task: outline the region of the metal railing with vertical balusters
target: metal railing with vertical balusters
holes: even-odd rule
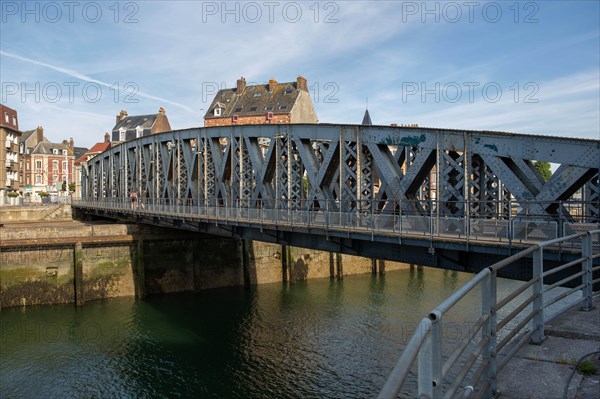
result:
[[[600,259],[600,252],[594,244],[600,235],[600,229],[542,242],[491,266],[484,269],[422,319],[415,333],[409,341],[378,397],[382,399],[396,398],[403,389],[409,375],[415,372],[413,363],[418,362],[416,369],[417,393],[418,398],[492,397],[496,390],[496,376],[523,344],[529,341],[540,343],[544,338],[544,323],[556,315],[572,307],[574,303],[567,300],[581,291],[581,297],[576,302],[586,311],[591,309],[594,284],[600,283],[600,266],[594,266],[595,260]],[[445,326],[444,318],[463,298],[471,294],[481,294],[481,312],[476,317],[476,321],[463,340],[448,354],[444,353],[442,332]],[[532,257],[532,278],[500,299],[497,292],[497,274],[500,269],[528,256]],[[544,269],[544,249],[569,241],[581,241],[581,257],[548,270]],[[544,279],[557,273],[567,276],[549,285],[544,285]],[[562,288],[567,283],[576,284],[571,288]]]

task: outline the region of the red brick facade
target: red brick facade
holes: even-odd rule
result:
[[[221,126],[239,125],[256,124],[270,124],[291,123],[291,119],[289,114],[279,115],[276,114],[272,116],[272,119],[267,119],[267,115],[261,116],[238,116],[236,121],[234,123],[234,118],[230,117],[219,118],[209,119],[205,119],[204,127]]]

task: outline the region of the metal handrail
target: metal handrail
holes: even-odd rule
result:
[[[482,313],[477,322],[477,329],[466,337],[449,356],[442,367],[441,342],[434,344],[432,339],[424,339],[420,330],[411,338],[379,394],[378,399],[396,398],[403,387],[411,367],[417,358],[419,363],[417,378],[418,396],[431,398],[452,397],[462,384],[464,396],[468,397],[475,391],[479,397],[490,397],[495,394],[497,373],[528,339],[539,343],[544,337],[544,324],[548,319],[548,307],[579,290],[583,293],[580,301],[582,310],[591,310],[593,282],[593,272],[599,268],[593,266],[593,259],[597,257],[592,251],[592,236],[600,236],[600,229],[597,229],[539,243],[484,269],[433,310],[421,323],[430,323],[426,331],[442,331],[444,317],[464,297],[478,287],[482,287]],[[496,290],[497,271],[533,254],[533,278],[498,301]],[[581,258],[544,272],[543,263],[543,250],[554,245],[581,238]],[[544,302],[544,294],[559,285],[554,283],[544,291],[543,281],[545,277],[581,264],[580,271],[573,272],[569,278],[561,279],[561,283],[581,277],[582,283]],[[533,293],[525,298],[500,321],[496,321],[498,309],[515,299],[529,287],[533,287]],[[454,365],[461,370],[444,393],[444,382]],[[465,350],[481,330],[480,340],[469,350]],[[554,316],[572,307],[571,303],[562,305]],[[532,310],[522,316],[523,311],[533,302]],[[500,331],[510,329],[503,338],[499,341]],[[505,356],[500,363],[497,359],[499,354]],[[532,320],[534,325],[527,328]],[[483,376],[487,377],[479,384]]]
[[[187,218],[219,224],[238,223],[245,223],[263,226],[271,225],[323,229],[327,235],[330,230],[344,233],[357,232],[369,234],[373,240],[376,235],[397,237],[400,243],[404,236],[419,236],[432,241],[439,239],[457,239],[468,244],[473,241],[481,242],[485,241],[500,242],[512,246],[516,241],[523,244],[532,243],[544,238],[553,238],[560,231],[545,232],[537,238],[526,232],[534,226],[545,226],[556,222],[546,218],[536,219],[536,215],[529,214],[525,216],[514,215],[507,220],[483,219],[479,217],[437,216],[438,222],[433,224],[432,214],[416,215],[402,210],[387,213],[380,211],[376,212],[372,206],[367,214],[361,212],[360,206],[351,211],[341,211],[344,206],[332,201],[327,202],[327,207],[313,210],[301,205],[299,209],[269,207],[267,203],[258,202],[256,207],[242,206],[238,203],[233,206],[218,206],[224,204],[195,205],[186,200],[142,199],[134,205],[130,199],[120,197],[108,198],[85,198],[73,201],[73,206],[101,209],[119,210],[136,214]],[[558,238],[547,241],[545,245],[555,245],[569,242],[572,249],[580,246],[574,241],[580,235],[574,234],[566,238]],[[480,231],[473,227],[479,221],[493,221],[493,230],[487,231],[485,236],[480,236]],[[588,224],[576,223],[579,229],[587,229],[600,228],[600,223]],[[507,222],[511,224],[520,223],[524,225],[519,228],[507,226]],[[466,230],[454,230],[460,225],[471,226]],[[600,241],[593,244],[600,245]]]

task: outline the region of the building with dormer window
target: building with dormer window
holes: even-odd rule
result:
[[[172,130],[167,117],[165,109],[161,107],[157,114],[132,116],[128,115],[127,111],[121,110],[120,114],[116,116],[116,123],[112,130],[112,142],[115,143],[127,141],[146,136]]]
[[[318,123],[318,119],[311,100],[306,79],[298,75],[296,82],[279,83],[273,79],[269,80],[268,84],[256,85],[246,85],[246,81],[243,77],[237,80],[236,88],[222,89],[217,93],[204,117],[204,127],[254,124],[291,123]]]

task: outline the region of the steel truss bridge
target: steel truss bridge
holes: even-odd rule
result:
[[[442,255],[443,250],[490,253],[506,256],[518,242],[537,242],[599,227],[600,221],[600,140],[565,138],[496,132],[404,127],[324,124],[302,125],[277,124],[198,128],[174,131],[144,137],[117,145],[84,164],[82,176],[82,199],[73,205],[87,213],[118,216],[142,222],[224,235],[404,261],[432,263],[427,257],[438,251],[442,262],[455,266],[466,261],[458,252]],[[546,182],[534,166],[535,160],[560,165]],[[415,258],[397,248],[399,243],[414,247]],[[129,196],[133,189],[140,201],[133,207]]]

